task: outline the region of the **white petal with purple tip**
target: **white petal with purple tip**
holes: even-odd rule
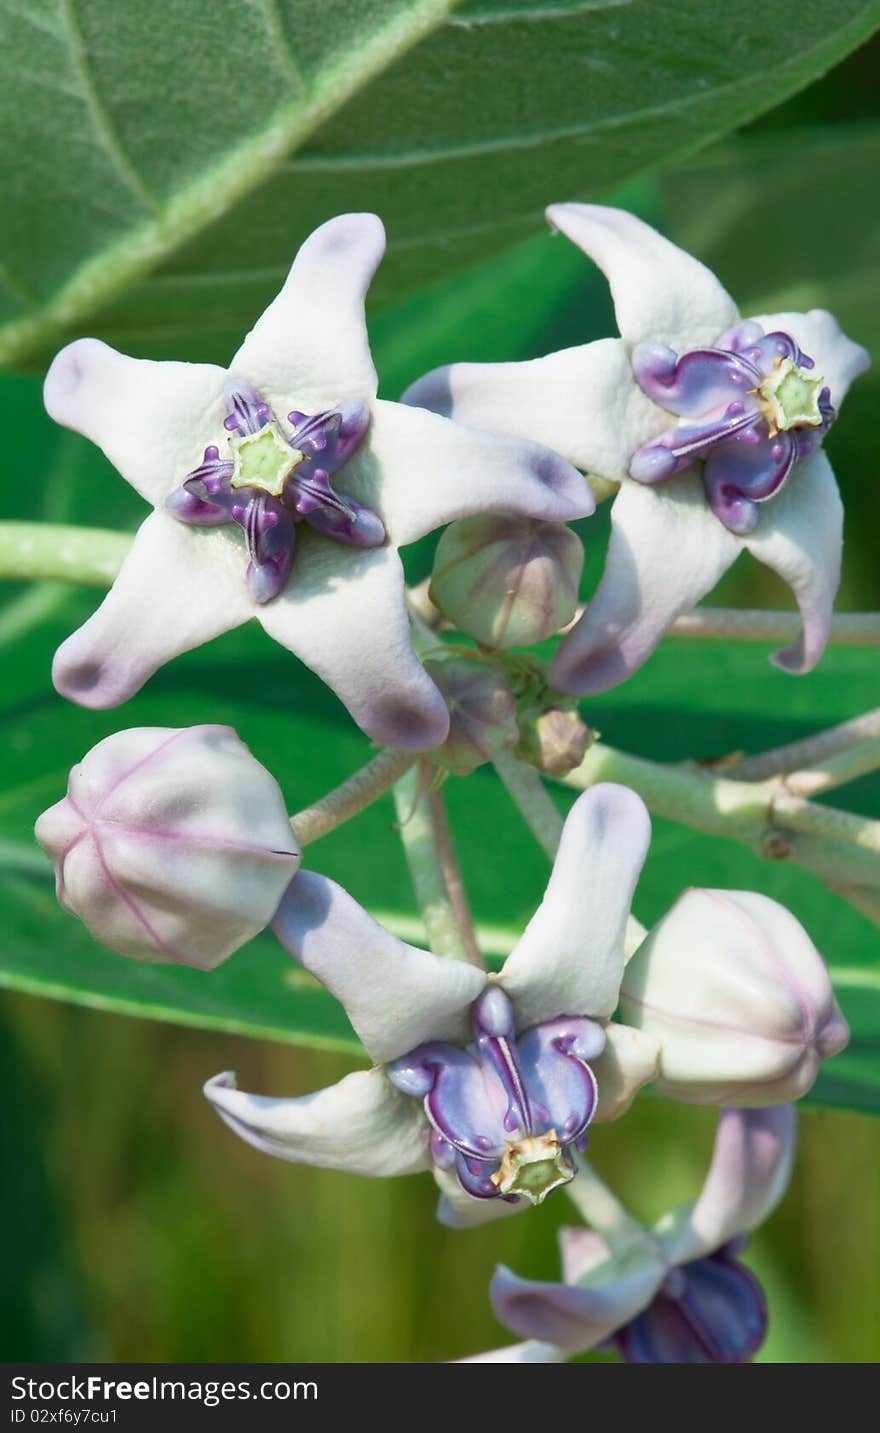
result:
[[[560,1015],[610,1016],[616,1007],[624,963],[624,939],[633,891],[646,855],[651,823],[641,798],[625,788],[604,783],[582,794],[569,812],[544,900],[505,963],[500,981],[515,1003],[520,1029]]]
[[[216,1111],[233,1131],[259,1151],[292,1162],[372,1176],[398,1176],[429,1168],[429,1129],[418,1104],[396,1092],[380,1069],[352,1073],[331,1087],[299,1098],[280,1099],[248,1094],[236,1088],[234,1074],[224,1073],[208,1081],[203,1092]]]
[[[124,477],[147,500],[158,506],[199,462],[205,447],[223,433],[225,371],[212,365],[138,360],[119,353],[98,339],[86,338],[70,344],[55,357],[44,383],[44,403],[51,418],[95,442]]]
[[[51,671],[58,692],[81,705],[99,709],[111,708],[130,698],[163,663],[245,622],[255,612],[243,578],[243,549],[222,530],[189,528],[162,511],[153,512],[142,524],[112,588],[94,615],[59,647]]]
[[[257,613],[268,634],[303,660],[339,696],[363,730],[379,743],[423,751],[441,744],[447,735],[449,716],[441,695],[416,657],[412,647],[406,606],[403,568],[395,547],[360,550],[325,541],[319,534],[299,532],[294,579],[281,595]]]
[[[603,1280],[601,1264],[589,1276],[596,1280],[588,1285],[574,1285],[523,1279],[502,1265],[497,1269],[490,1285],[490,1302],[499,1320],[522,1337],[550,1343],[574,1354],[596,1347],[650,1303],[666,1271],[666,1264],[659,1255],[654,1260],[645,1252],[630,1261],[629,1266],[611,1264]]]
[[[359,1038],[376,1063],[391,1061],[429,1040],[467,1041],[470,1036],[467,1011],[486,984],[486,973],[463,962],[439,957],[398,940],[377,923],[350,895],[334,882],[316,873],[302,870],[289,887],[275,917],[274,928],[283,945],[342,1002]]]
[[[299,250],[282,289],[245,339],[230,365],[230,372],[254,385],[281,415],[292,409],[316,413],[350,399],[370,400],[375,396],[377,381],[367,335],[364,308],[365,295],[385,248],[384,226],[378,216],[370,213],[354,213],[333,218],[313,232]]]

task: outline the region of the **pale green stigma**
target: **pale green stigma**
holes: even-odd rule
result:
[[[507,1145],[499,1170],[490,1177],[502,1195],[522,1195],[532,1204],[540,1204],[552,1190],[569,1182],[574,1176],[574,1169],[565,1158],[555,1129],[538,1136],[529,1136]]]
[[[268,423],[257,432],[232,440],[235,467],[230,483],[232,488],[256,488],[275,497],[281,497],[290,474],[303,460],[305,455],[287,443],[274,423]]]
[[[769,422],[771,438],[778,432],[801,426],[819,427],[824,419],[818,402],[824,385],[822,378],[812,376],[809,370],[797,366],[791,358],[785,358],[756,390],[762,411]]]

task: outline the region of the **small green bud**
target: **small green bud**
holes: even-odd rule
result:
[[[449,735],[443,745],[427,754],[427,759],[457,775],[467,775],[496,756],[499,751],[514,744],[518,735],[515,701],[501,671],[493,664],[477,658],[452,656],[425,660],[425,667],[443,695],[450,713]]]
[[[561,777],[576,769],[581,763],[592,739],[592,735],[573,704],[551,707],[533,714],[525,714],[519,725],[520,738],[515,750],[517,757],[547,774]]]
[[[563,524],[507,515],[493,514],[464,518],[449,525],[438,544],[430,588],[430,598],[458,628],[489,648],[503,649],[536,644],[560,630],[574,615],[584,557],[582,545],[574,532]]]

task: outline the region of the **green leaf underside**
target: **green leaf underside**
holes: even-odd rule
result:
[[[314,225],[336,212],[368,207],[384,214],[392,243],[374,295],[380,303],[536,233],[544,205],[553,200],[599,196],[634,175],[704,145],[794,92],[868,36],[880,19],[878,0],[838,0],[831,16],[825,0],[805,0],[781,38],[778,11],[754,0],[606,0],[602,3],[452,5],[446,0],[320,0],[155,0],[150,6],[120,7],[111,0],[32,0],[26,9],[1,3],[0,182],[5,198],[0,254],[0,361],[15,366],[40,361],[68,335],[93,330],[139,352],[222,359],[277,289],[296,247]]]

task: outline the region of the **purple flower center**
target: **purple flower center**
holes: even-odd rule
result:
[[[226,389],[226,445],[223,454],[218,446],[207,447],[200,463],[169,496],[166,506],[180,520],[199,527],[235,523],[244,530],[249,556],[247,579],[253,600],[263,604],[279,594],[288,579],[294,552],[296,523],[301,521],[344,544],[363,548],[382,545],[387,534],[377,513],[334,489],[329,478],[349,459],[363,439],[370,419],[365,403],[353,402],[314,416],[292,410],[287,416],[292,432],[283,431],[265,400],[247,384],[232,381]]]
[[[516,1034],[513,1003],[497,985],[489,985],[472,1008],[474,1042],[466,1048],[438,1042],[420,1046],[387,1067],[390,1080],[401,1092],[423,1100],[425,1112],[434,1132],[432,1144],[435,1161],[442,1169],[455,1169],[460,1184],[473,1197],[541,1202],[551,1190],[571,1180],[577,1171],[570,1150],[583,1151],[597,1099],[596,1080],[587,1062],[602,1050],[605,1035],[600,1025],[585,1018],[563,1017]]]
[[[674,1269],[649,1307],[613,1336],[624,1361],[634,1363],[742,1363],[750,1361],[763,1343],[767,1327],[766,1301],[760,1285],[752,1273],[735,1257],[742,1245],[738,1240],[710,1255]]]
[[[659,483],[700,459],[706,497],[714,513],[730,531],[743,535],[755,529],[761,504],[779,492],[796,463],[814,451],[836,416],[829,389],[815,372],[814,360],[800,350],[793,338],[780,330],[766,335],[759,324],[747,320],[720,337],[715,347],[692,350],[679,357],[672,349],[658,344],[641,344],[633,352],[633,367],[638,384],[653,401],[684,420],[637,450],[630,466],[630,477],[647,484]]]

